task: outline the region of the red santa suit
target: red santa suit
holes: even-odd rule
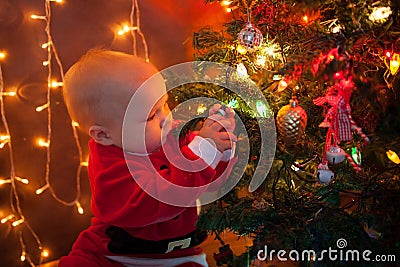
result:
[[[94,216],[90,227],[79,235],[69,255],[60,259],[59,267],[130,266],[207,266],[204,254],[197,244],[203,241],[205,237],[195,227],[198,216],[196,207],[179,207],[163,203],[148,195],[136,182],[132,177],[147,179],[151,184],[157,175],[161,175],[165,179],[177,185],[188,187],[194,187],[206,185],[216,179],[229,174],[236,159],[232,159],[231,151],[226,151],[222,154],[206,140],[198,136],[181,140],[179,145],[170,133],[162,150],[148,154],[153,166],[148,166],[144,156],[125,154],[121,148],[114,146],[104,146],[97,143],[93,140],[89,141],[90,152],[88,169],[92,193],[91,208]],[[192,169],[198,168],[200,163],[203,170],[195,172],[186,171],[176,167],[165,157],[165,150],[171,148],[178,148],[183,153],[176,153],[175,160],[179,161],[181,156],[197,163]]]

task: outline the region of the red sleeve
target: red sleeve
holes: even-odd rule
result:
[[[155,223],[167,221],[172,219],[183,212],[186,208],[182,207],[178,207],[163,203],[148,195],[135,181],[130,173],[122,153],[115,147],[108,147],[92,144],[89,174],[90,174],[92,190],[92,210],[94,215],[106,223],[121,227],[141,227]],[[167,169],[158,172],[167,180],[175,184],[188,187],[194,187],[207,184],[214,179],[217,171],[206,165],[203,171],[197,172],[186,172],[181,170],[170,163]],[[148,186],[152,186],[158,174],[154,168],[133,157],[129,159],[128,163],[131,170],[135,170],[133,174],[136,179],[148,182]],[[187,146],[183,146],[181,149],[183,156],[191,160],[199,159]],[[175,160],[179,161],[184,159],[176,156]],[[167,192],[168,188],[159,189]],[[198,196],[193,196],[194,201]]]

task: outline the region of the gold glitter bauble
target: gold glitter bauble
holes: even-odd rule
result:
[[[277,126],[279,134],[283,137],[286,146],[290,146],[296,144],[300,136],[304,133],[307,123],[307,114],[304,109],[300,106],[298,104],[296,97],[293,97],[289,104],[282,107],[279,111],[277,115]]]

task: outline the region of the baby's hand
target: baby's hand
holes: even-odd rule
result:
[[[233,133],[228,131],[224,131],[224,127],[222,123],[226,120],[217,121],[211,118],[207,118],[204,123],[203,126],[198,133],[198,135],[204,138],[212,139],[212,140],[215,144],[216,148],[221,152],[232,148],[233,144],[232,143],[237,141],[237,137]]]
[[[228,132],[233,132],[235,128],[236,124],[235,117],[235,113],[232,109],[227,107],[223,108],[220,104],[215,104],[210,108],[209,113],[209,118],[220,122],[224,127],[225,128],[221,131],[225,130]]]

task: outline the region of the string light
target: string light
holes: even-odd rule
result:
[[[24,250],[21,254],[20,258],[21,262],[24,262],[26,259],[26,253]]]
[[[240,78],[244,79],[248,78],[248,75],[247,70],[244,64],[243,63],[239,63],[238,65],[237,63],[237,72]]]
[[[49,84],[49,87],[53,88],[62,87],[63,86],[63,82],[53,81]]]
[[[247,51],[243,46],[239,44],[236,49],[237,52],[243,55],[247,53]]]
[[[12,213],[11,215],[7,215],[9,216],[3,218],[0,222],[3,224],[9,221],[10,220],[11,220],[15,217]]]
[[[38,112],[40,112],[48,108],[49,107],[49,103],[47,103],[41,106],[36,107],[35,111],[36,110]]]
[[[25,222],[26,221],[22,218],[18,220],[17,220],[13,222],[12,221],[12,226],[15,227],[16,227]]]
[[[8,180],[0,180],[0,185],[11,183],[11,179],[6,179]]]
[[[80,166],[87,167],[88,167],[88,161],[84,161],[80,163]]]
[[[390,71],[392,75],[395,75],[399,69],[400,63],[400,54],[394,53],[392,57],[391,56],[390,65]]]
[[[228,106],[228,107],[232,108],[236,108],[239,107],[239,104],[237,99],[233,99],[229,101]]]
[[[32,20],[33,19],[42,20],[47,20],[46,16],[36,15],[32,14],[34,15],[31,15]]]
[[[3,148],[10,140],[10,135],[4,135],[0,136],[0,148]]]
[[[34,14],[30,16],[33,20],[42,20],[45,24],[45,31],[47,40],[39,46],[47,52],[47,57],[41,64],[47,68],[48,73],[47,80],[48,85],[46,99],[46,103],[35,108],[38,113],[47,109],[47,138],[39,139],[37,145],[46,149],[46,160],[45,185],[35,191],[38,196],[48,189],[54,199],[60,203],[67,206],[75,206],[79,214],[83,214],[84,210],[79,201],[81,194],[80,180],[82,168],[87,167],[88,162],[84,160],[83,152],[79,140],[78,130],[79,124],[71,120],[71,125],[79,156],[79,164],[76,171],[76,193],[75,198],[68,202],[58,197],[51,185],[50,180],[50,152],[52,136],[52,103],[51,98],[52,88],[63,87],[64,77],[63,75],[64,71],[55,46],[51,33],[51,2],[62,3],[62,0],[43,0],[45,9],[45,15],[38,15]],[[15,227],[15,232],[18,236],[21,249],[20,260],[27,263],[33,267],[41,264],[44,258],[50,257],[49,250],[43,248],[40,240],[36,233],[30,226],[23,214],[20,205],[19,195],[16,186],[16,181],[25,184],[29,183],[28,179],[16,176],[13,155],[12,142],[4,108],[4,96],[15,96],[17,92],[5,92],[2,73],[0,64],[0,93],[1,115],[3,124],[5,131],[3,135],[0,135],[0,147],[8,146],[10,158],[10,174],[9,179],[0,180],[0,183],[9,183],[11,186],[11,194],[12,198],[10,203],[12,214],[1,219],[1,223],[11,222],[11,225]],[[140,27],[140,12],[137,0],[131,0],[132,6],[129,25],[124,25],[122,29],[125,33],[131,32],[133,40],[133,54],[137,55],[137,37],[140,38],[143,46],[146,61],[149,62],[148,49],[146,41]],[[26,248],[25,240],[27,240],[24,236],[29,233],[33,237],[28,240],[34,239],[40,254],[40,258],[38,264],[33,262]],[[53,75],[54,64],[58,67],[59,75]],[[5,53],[0,50],[0,60],[7,58]]]
[[[142,45],[144,49],[144,57],[147,62],[150,62],[149,58],[148,47],[147,42],[141,30],[140,25],[140,11],[138,3],[138,0],[133,0],[131,1],[132,5],[130,15],[130,24],[129,26],[133,42],[133,54],[137,56],[137,41],[136,34],[139,36],[142,42]]]
[[[4,96],[16,96],[16,92],[14,91],[9,91],[7,92],[2,92],[1,95]]]
[[[43,192],[49,188],[49,184],[47,184],[42,187],[36,190],[35,193],[38,195],[42,194]]]
[[[198,106],[197,110],[197,114],[199,115],[204,113],[207,109],[207,107],[203,104],[202,104]]]
[[[43,249],[42,254],[41,252],[42,257],[46,258],[49,257],[50,253],[49,254],[49,250],[45,249]]]
[[[391,150],[388,150],[386,153],[387,157],[393,162],[396,164],[400,164],[400,159],[397,153]]]
[[[116,33],[121,36],[132,31],[138,30],[140,28],[136,27],[130,27],[129,25],[125,25]]]
[[[258,113],[261,117],[266,118],[267,116],[267,109],[266,105],[261,101],[259,99],[256,103],[256,108]]]
[[[374,7],[372,12],[369,16],[369,19],[374,22],[380,23],[384,23],[392,13],[392,11],[390,7]]]
[[[4,60],[5,59],[7,55],[6,52],[2,51],[0,51],[0,60]]]
[[[38,143],[36,144],[40,147],[46,147],[46,148],[50,146],[50,142],[48,141],[46,141],[42,138],[38,138],[36,143]]]
[[[84,212],[84,211],[79,201],[76,201],[75,204],[77,208],[79,214],[83,214]]]
[[[231,1],[223,0],[225,1],[221,1],[221,5],[224,6],[228,6],[233,2]]]

